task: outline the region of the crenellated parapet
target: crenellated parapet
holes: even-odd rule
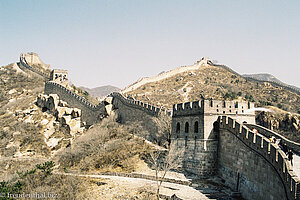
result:
[[[103,103],[102,102],[97,105],[95,105],[87,100],[83,97],[68,89],[62,85],[54,82],[49,81],[45,83],[45,92],[46,94],[50,94],[52,91],[57,90],[61,91],[61,92],[70,97],[77,100],[80,103],[89,109],[95,111],[99,109],[99,107],[101,107]]]
[[[25,54],[22,53],[20,56],[20,68],[24,68],[23,67],[41,76],[47,80],[49,80],[50,76],[50,74],[45,73],[41,71],[36,68],[31,66],[32,65],[29,65],[25,57]]]
[[[293,169],[285,154],[278,146],[271,142],[268,138],[263,135],[259,133],[255,133],[245,126],[239,123],[233,119],[227,116],[223,116],[218,118],[219,126],[220,124],[220,133],[223,130],[227,130],[240,140],[244,144],[259,156],[265,160],[276,172],[279,177],[285,188],[286,195],[287,199],[300,199],[300,180],[293,171]]]
[[[159,116],[157,115],[161,112],[167,113],[165,114],[171,115],[171,113],[167,111],[163,108],[159,108],[150,104],[145,103],[140,101],[138,101],[132,98],[128,98],[124,97],[121,93],[115,92],[114,92],[109,95],[109,96],[113,97],[113,104],[117,106],[118,102],[120,102],[126,106],[136,109],[140,110],[150,115],[155,116]]]
[[[251,116],[255,115],[254,107],[254,103],[250,102],[225,101],[219,100],[206,100],[202,99],[202,100],[191,102],[182,103],[173,105],[173,116],[187,116],[204,114],[209,115],[247,115]]]
[[[97,106],[87,100],[83,97],[68,89],[62,85],[59,84],[54,82],[49,81],[45,83],[45,88],[44,93],[48,95],[51,94],[57,94],[62,100],[67,102],[73,107],[78,108],[82,110],[82,113],[83,121],[87,122],[87,125],[91,125],[97,121],[101,118],[107,115],[104,102],[100,102]]]

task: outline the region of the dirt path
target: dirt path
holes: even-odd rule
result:
[[[199,191],[190,186],[166,182],[164,182],[161,187],[161,190],[160,194],[168,196],[172,196],[174,194],[178,197],[182,199],[191,200],[204,200],[209,199],[207,196]],[[135,188],[143,186],[148,187],[156,187],[156,181],[148,180],[149,179],[133,178],[116,176],[100,175],[90,175],[82,174],[66,173],[62,173],[56,172],[56,174],[66,175],[71,176],[85,177],[94,178],[102,178],[111,180],[116,182],[129,188]]]

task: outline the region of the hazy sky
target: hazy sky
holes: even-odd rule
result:
[[[109,0],[105,1],[43,0],[0,0],[0,65],[5,65],[17,61],[21,52],[35,52],[39,54],[42,60],[53,68],[67,69],[71,80],[75,85],[93,87],[111,84],[122,88],[142,77],[152,76],[179,66],[192,64],[202,57],[206,56],[230,67],[240,73],[270,73],[285,82],[300,87],[300,1],[253,0],[249,1],[238,0],[234,1],[227,0],[221,1],[163,0],[159,1],[151,0]]]

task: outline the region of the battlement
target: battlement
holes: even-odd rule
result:
[[[121,102],[125,105],[133,108],[138,109],[147,113],[147,114],[156,116],[160,113],[158,112],[163,112],[166,114],[171,115],[171,113],[166,111],[164,108],[159,108],[150,104],[145,103],[140,101],[138,101],[132,98],[128,98],[124,97],[121,93],[115,92],[114,92],[109,95],[109,96],[113,97],[113,104],[117,104],[116,101],[120,101]]]
[[[89,109],[94,111],[98,110],[98,108],[102,106],[103,103],[102,102],[97,105],[95,105],[87,100],[83,97],[68,89],[62,85],[58,83],[50,81],[49,81],[45,83],[45,92],[46,94],[57,93],[57,91],[59,91],[65,95],[70,97],[74,99],[78,102],[83,105]]]
[[[184,116],[202,114],[209,114],[224,115],[224,114],[228,115],[232,114],[233,115],[255,115],[254,109],[254,103],[250,102],[227,101],[215,100],[198,100],[200,101],[189,102],[177,104],[173,105],[173,116]]]
[[[260,133],[255,133],[243,125],[231,118],[226,116],[218,117],[218,121],[220,125],[220,129],[225,129],[232,133],[243,143],[247,146],[253,151],[265,159],[273,168],[277,173],[280,179],[285,187],[286,194],[288,197],[288,199],[298,199],[299,197],[297,192],[300,186],[300,180],[293,171],[291,164],[289,163],[285,154],[278,146],[270,142],[271,141]]]
[[[41,71],[36,68],[31,66],[32,65],[29,65],[26,59],[26,54],[21,53],[20,58],[20,68],[23,69],[21,68],[25,69],[24,68],[31,71],[31,72],[35,72],[34,73],[39,75],[43,77],[47,80],[49,80],[50,74],[45,73]]]

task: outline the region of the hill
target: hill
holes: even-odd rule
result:
[[[272,105],[287,111],[296,113],[300,111],[299,93],[291,88],[285,87],[272,82],[260,81],[243,77],[226,66],[213,64],[208,60],[202,59],[193,65],[180,67],[169,71],[155,77],[143,79],[133,84],[121,92],[142,101],[164,107],[171,108],[173,104],[184,102],[188,102],[197,100],[202,97],[206,98],[232,100],[242,100],[255,102],[257,107]]]
[[[88,92],[91,96],[95,97],[99,97],[101,98],[106,96],[113,92],[117,92],[121,90],[120,89],[114,86],[106,85],[108,86],[102,86],[94,88],[80,87],[82,89]]]
[[[251,78],[262,81],[269,81],[278,83],[284,85],[291,87],[294,87],[296,90],[300,91],[300,88],[295,86],[289,85],[285,83],[284,83],[278,79],[274,76],[270,74],[266,73],[260,73],[256,74],[243,74],[242,76],[247,78]]]

